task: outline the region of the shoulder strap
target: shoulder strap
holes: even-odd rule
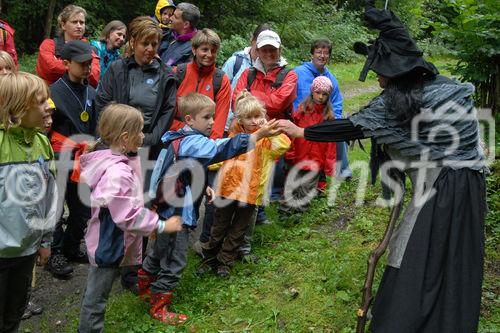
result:
[[[177,67],[176,75],[178,80],[177,83],[177,88],[180,86],[184,79],[186,74],[187,68],[187,64],[185,63],[181,63],[183,64],[179,64]]]
[[[243,57],[236,56],[236,59],[233,68],[233,77],[238,73],[242,65],[243,59]]]
[[[182,136],[172,141],[171,143],[173,150],[174,158],[173,162],[176,163],[178,159],[178,156],[180,144],[184,136]]]
[[[212,84],[214,92],[214,102],[216,99],[216,97],[222,85],[222,82],[224,74],[225,74],[221,69],[217,68],[213,76]]]
[[[276,79],[274,83],[272,85],[273,88],[279,88],[282,84],[286,76],[291,70],[290,68],[286,68],[286,66],[281,68],[276,77]]]
[[[256,78],[256,74],[257,74],[256,70],[253,66],[249,68],[249,70],[247,78],[247,88],[246,86],[247,91],[251,92],[251,87]]]

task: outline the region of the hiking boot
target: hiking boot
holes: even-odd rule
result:
[[[187,317],[185,314],[179,314],[168,311],[168,307],[172,304],[173,291],[169,291],[164,293],[151,293],[151,303],[150,314],[152,318],[160,321],[166,324],[174,326],[181,325],[186,321]]]
[[[230,269],[228,266],[221,264],[223,265],[219,265],[216,270],[216,275],[221,278],[228,278],[230,275]]]
[[[59,253],[56,253],[51,255],[46,266],[46,268],[52,273],[54,277],[61,279],[66,279],[70,277],[70,275],[73,271],[73,269],[64,255]]]
[[[208,272],[213,271],[215,272],[219,263],[218,262],[216,258],[214,257],[215,258],[210,258],[203,261],[201,263],[196,270],[196,275],[200,277],[204,275]]]

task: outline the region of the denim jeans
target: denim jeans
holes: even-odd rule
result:
[[[182,231],[170,234],[163,233],[158,235],[152,250],[147,256],[143,263],[143,269],[150,274],[157,277],[156,281],[151,284],[151,289],[152,293],[163,293],[175,289],[182,275],[182,273],[187,264],[187,260],[189,233],[189,229],[184,226]]]
[[[104,332],[104,324],[106,304],[113,285],[114,280],[120,275],[120,269],[117,267],[106,268],[100,267],[90,266],[87,279],[87,283],[81,305],[80,316],[80,321],[78,327],[78,333],[99,333]]]

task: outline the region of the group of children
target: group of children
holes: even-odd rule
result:
[[[13,240],[0,238],[0,321],[3,330],[15,330],[26,304],[34,263],[37,255],[44,264],[50,255],[52,229],[57,218],[52,203],[56,201],[54,151],[60,153],[72,134],[92,134],[97,126],[97,142],[82,146],[76,144],[68,149],[81,152],[75,157],[80,174],[69,176],[68,187],[74,188],[69,198],[85,209],[77,195],[77,181],[87,184],[91,191],[85,240],[90,268],[80,313],[79,332],[103,331],[106,301],[120,266],[140,264],[142,260],[142,237],[147,236],[155,240],[138,273],[139,296],[151,303],[150,314],[154,318],[171,325],[182,324],[188,317],[168,311],[175,288],[179,282],[187,261],[189,231],[196,228],[202,193],[215,202],[214,222],[208,244],[203,249],[204,259],[196,271],[201,275],[213,270],[218,276],[226,277],[238,256],[238,249],[251,239],[258,205],[262,205],[274,161],[288,151],[287,159],[305,174],[311,173],[314,180],[294,189],[291,201],[286,199],[282,204],[287,209],[294,205],[293,200],[302,198],[317,187],[324,191],[326,184],[319,175],[331,176],[335,159],[335,144],[292,141],[279,130],[279,121],[267,119],[265,106],[246,90],[237,97],[233,110],[235,119],[231,126],[228,139],[209,139],[214,121],[215,103],[209,97],[193,92],[179,99],[178,109],[185,126],[177,131],[168,131],[162,138],[165,147],[158,158],[149,188],[154,198],[152,207],[146,208],[144,203],[142,173],[137,152],[143,141],[143,115],[138,109],[122,104],[109,104],[98,117],[87,108],[95,91],[84,81],[89,74],[90,49],[80,41],[67,42],[63,56],[68,73],[51,87],[52,98],[58,101],[56,117],[63,117],[52,130],[51,141],[43,134],[52,126],[51,113],[54,108],[47,86],[40,78],[23,72],[7,74],[0,78],[0,161],[0,180],[6,192],[11,186],[2,169],[14,168],[30,175],[26,166],[36,167],[44,177],[39,185],[46,191],[43,199],[30,205],[2,204],[2,211],[13,218],[3,219],[0,225],[14,235]],[[310,95],[292,117],[300,127],[334,118],[329,97],[333,85],[327,77],[319,76],[313,82]],[[214,190],[194,176],[196,169],[206,176],[208,165],[222,163]],[[70,256],[79,256],[73,241],[62,236],[61,243]],[[12,66],[0,51],[0,74],[14,70]],[[175,175],[175,182],[169,181],[169,174],[182,160],[185,170]],[[180,204],[172,204],[171,191]]]

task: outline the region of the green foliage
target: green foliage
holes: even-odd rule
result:
[[[464,80],[474,83],[477,89],[477,100],[481,106],[491,107],[495,110],[499,106],[500,100],[500,17],[500,2],[496,0],[482,0],[478,1],[466,0],[445,0],[436,5],[447,16],[441,16],[438,21],[431,23],[435,29],[435,33],[445,40],[448,46],[454,53],[459,60],[452,73],[459,75]]]
[[[243,49],[249,45],[249,39],[246,39],[238,35],[232,35],[230,38],[222,40],[221,47],[218,53],[217,58],[217,65],[222,68],[223,63],[235,52]]]

